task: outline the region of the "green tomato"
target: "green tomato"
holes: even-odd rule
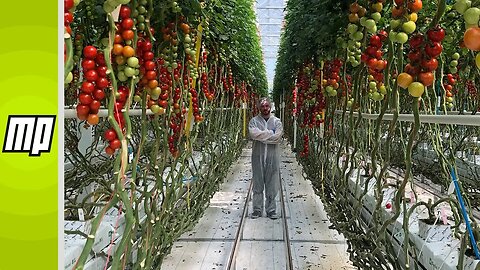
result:
[[[386,95],[387,93],[387,91],[385,85],[383,85],[379,87],[379,90],[381,94]]]
[[[373,34],[377,32],[377,26],[375,25],[374,24],[373,28],[369,29],[371,28],[367,29],[368,32]]]
[[[381,96],[379,92],[374,92],[372,95],[372,99],[376,101],[379,101]]]
[[[366,24],[367,18],[366,17],[362,17],[360,20],[360,25],[365,27],[365,22]]]
[[[363,33],[359,31],[358,31],[353,34],[354,40],[359,41],[363,39]]]
[[[141,95],[134,95],[134,98],[133,98],[135,102],[140,102],[142,100],[140,96]]]
[[[408,40],[408,36],[407,34],[403,32],[399,32],[396,36],[396,41],[401,44],[403,44],[407,42]]]
[[[376,89],[377,83],[373,81],[372,80],[369,84],[369,88],[373,90],[374,89]]]
[[[454,5],[455,10],[461,14],[463,15],[467,9],[471,6],[471,1],[469,0],[457,0],[457,1]]]
[[[125,66],[124,72],[125,76],[130,77],[134,76],[135,74],[135,69],[131,67],[127,66],[126,68]]]
[[[359,27],[355,24],[349,23],[351,24],[348,24],[347,28],[347,32],[350,34],[352,34],[356,32],[357,32],[358,28]]]
[[[115,10],[115,6],[113,6],[111,2],[107,1],[106,0],[103,4],[103,9],[106,13],[110,13],[114,11]]]
[[[458,60],[460,58],[460,54],[458,53],[454,53],[452,56],[452,57],[454,60]]]
[[[376,22],[372,19],[368,19],[365,21],[365,25],[364,25],[367,29],[368,30],[372,29],[376,26]]]
[[[329,87],[328,85],[325,89],[327,93],[330,93],[335,90],[334,89],[333,87],[329,85]]]
[[[336,90],[332,90],[330,93],[330,97],[331,95],[332,97],[337,95],[337,91]]]
[[[408,34],[410,34],[414,32],[416,28],[416,26],[415,22],[411,21],[407,21],[409,22],[404,23],[402,26],[403,31],[407,33]]]
[[[128,67],[129,66],[133,68],[138,67],[139,65],[139,59],[136,57],[129,57],[127,60]]]
[[[449,67],[449,69],[450,73],[454,74],[455,73],[459,72],[458,71],[457,67]]]
[[[381,14],[378,12],[374,12],[376,13],[371,14],[372,19],[376,22],[379,22],[381,18]]]
[[[457,67],[458,63],[458,61],[457,60],[453,60],[450,62],[450,66],[453,67]]]
[[[155,104],[151,106],[150,109],[154,114],[157,114],[160,110],[160,106],[156,104]]]
[[[124,82],[128,80],[128,78],[125,74],[124,71],[119,71],[117,75],[118,80],[122,82]]]
[[[474,24],[474,25],[478,24],[478,22],[480,18],[480,9],[476,7],[471,7],[473,8],[469,8],[464,12],[463,16],[467,24]]]
[[[390,31],[389,36],[390,41],[395,42],[396,42],[397,37],[398,33],[393,31]]]
[[[70,72],[66,75],[68,76],[66,77],[64,82],[65,84],[69,84],[73,79],[73,75],[72,72]]]
[[[421,97],[423,94],[425,90],[425,86],[422,83],[418,82],[412,82],[408,87],[409,94],[414,97]]]
[[[391,29],[397,29],[401,24],[401,20],[398,20],[394,19],[396,20],[391,20],[390,23]]]

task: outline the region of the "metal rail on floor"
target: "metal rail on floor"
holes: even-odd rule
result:
[[[240,222],[239,227],[236,233],[235,238],[232,249],[232,251],[228,259],[227,268],[227,270],[232,270],[236,269],[236,255],[237,257],[239,247],[243,232],[245,221],[246,216],[247,218],[248,212],[248,207],[249,199],[251,196],[252,189],[253,185],[253,181],[251,181],[249,187],[246,198],[243,211]]]
[[[252,190],[253,184],[253,180],[250,184],[247,194],[247,198],[245,201],[243,212],[240,222],[239,227],[236,233],[235,238],[233,245],[232,250],[228,259],[227,270],[236,270],[236,258],[239,250],[240,242],[242,241],[243,233],[245,222],[248,216],[248,204],[251,197]],[[290,239],[288,229],[288,224],[287,220],[284,193],[281,174],[279,169],[279,181],[280,199],[282,215],[281,215],[283,227],[283,242],[285,243],[286,257],[286,270],[293,270],[293,263],[292,256]]]
[[[291,249],[290,239],[288,229],[288,225],[286,213],[286,207],[284,195],[283,183],[280,170],[279,168],[279,180],[280,198],[282,209],[283,232],[285,247],[287,255],[286,268],[288,270],[293,270],[292,256]]]

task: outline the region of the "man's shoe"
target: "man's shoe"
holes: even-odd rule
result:
[[[253,211],[252,215],[251,216],[252,219],[255,219],[261,217],[262,215],[261,211]]]
[[[269,218],[273,220],[275,220],[279,218],[279,216],[275,213],[277,212],[270,212],[272,213],[268,213],[267,216]]]

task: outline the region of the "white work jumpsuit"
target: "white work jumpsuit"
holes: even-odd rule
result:
[[[258,115],[249,121],[249,137],[253,140],[252,155],[252,170],[253,192],[253,212],[258,211],[263,212],[264,202],[264,196],[263,192],[265,187],[265,209],[267,214],[274,214],[276,210],[275,198],[278,192],[279,182],[279,149],[278,145],[281,141],[283,133],[283,126],[279,118],[271,115],[267,121],[262,115]]]

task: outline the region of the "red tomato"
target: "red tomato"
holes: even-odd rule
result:
[[[95,59],[97,55],[97,49],[93,46],[87,46],[83,49],[83,53],[85,57],[85,58],[90,59]]]
[[[145,76],[148,80],[152,80],[156,79],[157,73],[154,71],[148,71]]]
[[[69,9],[73,8],[74,4],[74,0],[64,0],[64,9],[67,10],[71,10]]]
[[[438,25],[436,27],[427,31],[427,35],[430,41],[435,42],[440,42],[444,39],[445,35],[445,30]]]
[[[407,54],[409,55],[407,55],[411,63],[412,62],[416,62],[421,60],[422,59],[422,55],[420,51],[417,49],[413,49]]]
[[[438,66],[438,62],[437,59],[433,58],[429,59],[423,59],[421,63],[421,66],[427,71],[432,71],[436,70]]]
[[[436,58],[437,57],[441,54],[443,49],[442,45],[438,42],[434,42],[431,44],[427,44],[425,48],[425,50],[426,54],[432,58]]]
[[[84,81],[81,88],[82,92],[87,93],[85,94],[90,94],[95,90],[95,86],[92,82],[86,81]]]
[[[94,71],[92,68],[92,70],[88,70],[84,75],[87,80],[93,82],[98,80],[98,74],[95,69]]]
[[[133,28],[134,24],[134,23],[133,19],[129,18],[124,18],[126,19],[122,19],[121,25],[124,30],[129,30]]]
[[[143,59],[146,61],[150,61],[154,59],[154,55],[153,52],[149,51],[145,52],[143,55]]]
[[[89,70],[94,69],[96,66],[96,64],[94,60],[88,59],[84,59],[81,64],[84,71],[85,72]]]
[[[93,100],[90,104],[89,106],[90,108],[90,113],[95,114],[97,114],[101,106],[101,102],[97,100]]]
[[[143,49],[146,51],[151,51],[153,46],[151,42],[149,41],[145,41],[143,45]]]
[[[85,105],[89,105],[93,100],[92,96],[89,94],[84,93],[80,93],[79,96],[79,100],[81,104]]]
[[[101,51],[97,53],[96,62],[99,66],[105,66],[106,64],[104,55],[102,51]]]
[[[434,76],[432,72],[423,72],[419,74],[419,79],[422,84],[426,87],[433,85],[434,80]]]
[[[67,25],[73,22],[73,14],[70,12],[65,12],[64,15],[64,24]]]
[[[376,35],[372,35],[374,36],[371,36],[370,41],[370,45],[375,46],[373,47],[379,48],[383,45],[382,44],[380,36]]]
[[[109,83],[108,79],[107,79],[104,77],[100,77],[96,82],[97,87],[100,89],[106,89],[104,88],[108,87]]]
[[[121,141],[119,139],[115,139],[111,141],[110,142],[109,147],[110,147],[115,150],[120,148],[121,146]]]
[[[93,93],[93,95],[95,99],[100,101],[104,99],[105,97],[105,92],[101,89],[96,89]]]
[[[129,17],[130,17],[131,13],[131,10],[128,6],[122,5],[120,11],[119,15],[121,19],[125,19]]]
[[[156,67],[155,62],[151,61],[146,61],[144,65],[145,69],[148,71],[155,70]]]
[[[105,151],[107,155],[112,156],[115,152],[116,151],[109,146],[105,148]]]
[[[86,115],[84,116],[88,115],[88,114],[90,110],[89,106],[87,105],[78,104],[76,108],[77,114],[78,115]]]
[[[109,141],[112,141],[117,138],[117,135],[114,129],[112,128],[108,129],[107,129],[104,134],[105,139]]]
[[[417,48],[424,43],[424,38],[422,34],[416,34],[411,37],[409,41],[409,45],[413,48]]]
[[[99,76],[101,77],[105,77],[107,76],[107,72],[108,68],[105,66],[98,66],[96,70]]]

